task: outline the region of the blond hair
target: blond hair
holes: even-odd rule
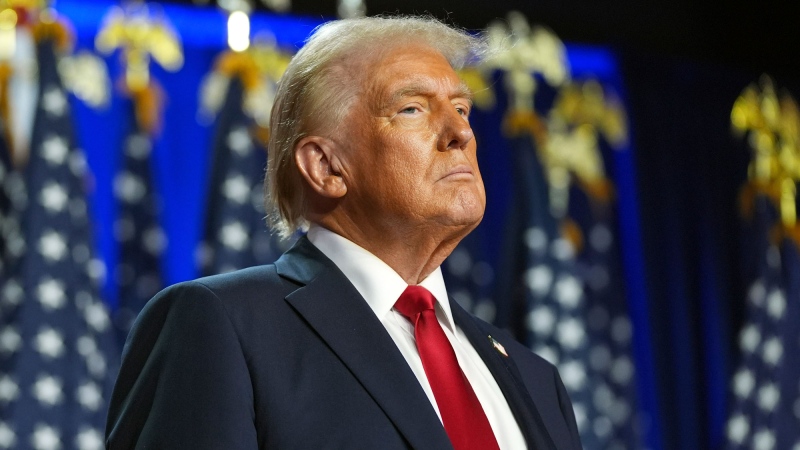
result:
[[[298,229],[306,227],[306,191],[294,157],[295,146],[299,140],[308,135],[329,135],[345,118],[358,91],[357,64],[371,60],[387,49],[410,44],[424,44],[441,53],[455,70],[462,68],[465,64],[482,56],[487,48],[483,39],[446,25],[432,17],[367,17],[332,21],[318,27],[307,40],[304,46],[292,59],[279,84],[271,115],[268,165],[264,186],[267,217],[271,227],[283,237],[288,237]]]

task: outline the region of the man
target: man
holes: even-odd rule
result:
[[[479,50],[481,41],[432,20],[412,18],[364,18],[333,22],[320,27],[291,62],[279,86],[271,124],[267,198],[275,225],[284,235],[310,224],[308,234],[274,264],[172,286],[155,297],[141,314],[129,339],[110,407],[107,435],[109,449],[140,448],[243,449],[247,448],[436,449],[581,449],[571,405],[555,368],[491,326],[472,317],[448,298],[439,267],[459,241],[481,221],[486,199],[476,157],[476,143],[469,124],[470,94],[454,71]]]

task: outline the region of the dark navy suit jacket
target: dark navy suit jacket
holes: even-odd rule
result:
[[[360,294],[335,265],[304,237],[274,264],[174,285],[158,294],[143,310],[126,343],[121,370],[112,396],[106,432],[109,450],[134,448],[163,449],[452,449],[451,444],[432,406],[396,345]],[[499,330],[475,318],[451,301],[452,315],[496,379],[531,449],[581,449],[571,404],[556,369]],[[493,347],[490,336],[503,344],[508,358]]]

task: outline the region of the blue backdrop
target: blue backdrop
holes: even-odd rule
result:
[[[575,78],[595,78],[621,95],[630,110],[631,138],[627,147],[613,153],[611,174],[617,189],[618,216],[628,307],[633,326],[633,343],[639,403],[649,418],[642,428],[646,448],[715,448],[721,445],[727,403],[726,390],[734,344],[731,334],[741,320],[738,303],[743,297],[735,279],[738,257],[738,223],[734,213],[737,186],[743,181],[747,152],[718,136],[726,136],[729,105],[739,92],[699,91],[716,71],[688,69],[669,62],[655,68],[642,55],[621,54],[602,48],[567,45],[568,57]],[[154,65],[151,72],[167,93],[163,130],[154,141],[154,182],[164,201],[161,220],[169,241],[164,258],[165,281],[170,284],[198,276],[195,251],[202,234],[213,125],[198,120],[199,87],[217,55],[226,47],[225,15],[217,9],[174,6],[162,7],[183,40],[185,63],[179,71],[171,74]],[[117,93],[108,108],[96,111],[77,101],[73,101],[80,144],[85,151],[94,179],[91,200],[98,249],[111,274],[119,256],[112,229],[116,211],[112,188],[127,123],[125,103]],[[489,260],[496,268],[510,202],[511,158],[498,125],[504,110],[502,98],[497,109],[475,119],[474,125],[479,141],[479,156],[489,199],[481,234],[497,237],[497,245],[489,246]],[[56,8],[74,24],[78,48],[91,49],[102,18],[114,1],[59,0]],[[252,18],[252,32],[269,31],[285,49],[296,49],[322,19],[261,14]],[[695,98],[669,98],[689,84],[696,89],[685,97],[700,93],[714,99],[706,109],[693,109]],[[710,139],[721,152],[727,144],[732,157],[726,160],[693,151]],[[113,80],[121,74],[117,55],[105,58]],[[105,287],[105,297],[112,309],[117,304],[111,275]],[[728,77],[726,86],[743,86],[751,80],[745,74]],[[697,120],[715,129],[709,135],[690,122]],[[709,165],[723,164],[727,170],[707,170]],[[697,119],[713,112],[715,121]],[[672,84],[663,84],[665,70]]]

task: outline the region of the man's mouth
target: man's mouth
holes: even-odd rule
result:
[[[469,165],[461,164],[454,167],[445,174],[441,179],[470,179],[474,178],[474,174],[472,169]]]

